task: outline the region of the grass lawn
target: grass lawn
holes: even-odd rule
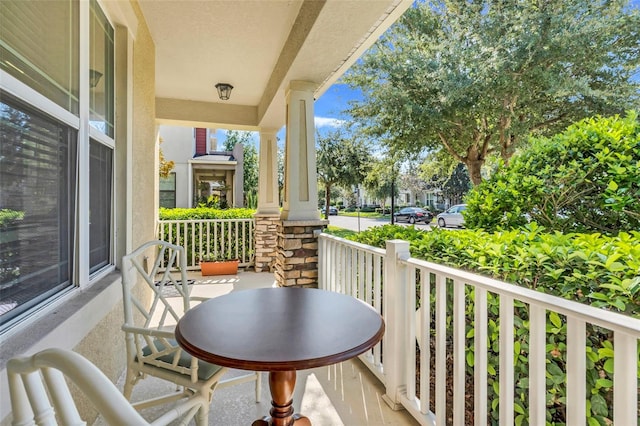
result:
[[[339,237],[344,238],[351,235],[357,234],[357,231],[355,231],[330,225],[329,225],[325,231],[326,233]]]
[[[390,218],[390,217],[389,213],[384,215],[379,213],[373,212],[360,212],[360,217],[368,218],[372,218],[376,219],[381,218]],[[341,211],[340,210],[339,215],[344,216],[354,217],[358,217],[358,212],[349,212]]]

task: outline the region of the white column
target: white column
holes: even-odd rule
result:
[[[317,193],[316,158],[313,95],[316,84],[300,81],[292,81],[289,85],[286,95],[287,110],[286,125],[285,176],[283,210],[280,217],[284,220],[319,220]]]
[[[259,163],[259,182],[258,199],[257,214],[264,215],[279,214],[278,172],[277,171],[277,146],[276,129],[261,129],[260,134]]]

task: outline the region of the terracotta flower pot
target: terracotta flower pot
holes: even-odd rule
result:
[[[237,274],[238,268],[239,260],[235,260],[221,261],[201,261],[200,264],[201,268],[201,272],[203,276],[217,275],[233,275]]]

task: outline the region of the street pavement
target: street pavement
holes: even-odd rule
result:
[[[362,231],[370,227],[380,226],[391,223],[389,218],[381,218],[377,219],[361,217],[361,218],[337,215],[338,216],[329,216],[330,225],[346,229],[357,231]],[[414,225],[420,229],[430,229],[430,225],[419,222]],[[399,222],[398,225],[409,225],[407,222]]]

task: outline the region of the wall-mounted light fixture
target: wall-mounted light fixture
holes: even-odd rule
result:
[[[90,88],[95,88],[98,84],[103,74],[96,70],[90,68],[89,75]]]
[[[215,85],[215,86],[218,92],[218,94],[221,100],[228,100],[230,97],[231,92],[233,88],[233,86],[229,84],[225,83],[219,83]]]

